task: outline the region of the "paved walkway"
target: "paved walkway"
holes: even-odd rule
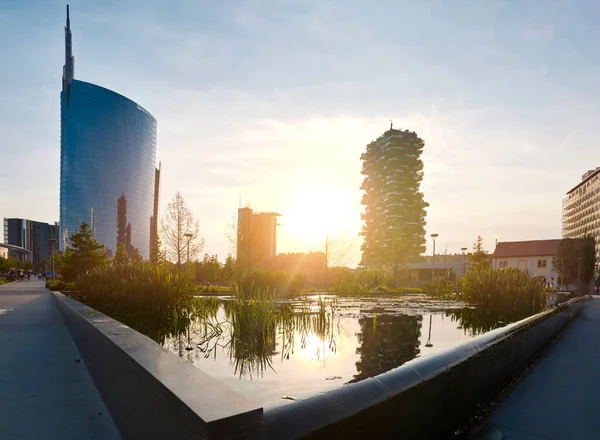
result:
[[[32,280],[28,283],[11,283],[0,286],[0,440],[15,439],[119,439],[120,435],[96,388],[66,327],[52,295],[44,286],[42,281]]]
[[[595,298],[583,308],[578,318],[572,322],[541,361],[525,379],[501,405],[477,438],[479,440],[505,439],[510,440],[559,440],[600,439],[600,299]]]

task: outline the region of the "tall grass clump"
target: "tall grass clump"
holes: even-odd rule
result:
[[[92,269],[79,276],[76,281],[76,287],[85,303],[102,311],[114,310],[120,312],[136,311],[143,309],[157,312],[165,311],[173,307],[185,306],[190,299],[195,287],[190,276],[183,271],[179,272],[175,268],[167,266],[142,263],[143,264],[114,265]]]
[[[545,302],[545,297],[543,285],[539,280],[531,278],[526,272],[516,268],[506,268],[500,269],[485,268],[467,272],[463,278],[453,282],[442,280],[424,287],[424,292],[431,296],[441,298],[449,298],[497,307],[511,307],[517,309],[524,309],[533,313],[543,309]]]
[[[298,277],[292,278],[286,271],[275,271],[257,270],[244,274],[236,284],[237,294],[248,293],[254,291],[272,292],[273,296],[280,297],[291,294],[295,294],[301,287],[301,281]]]

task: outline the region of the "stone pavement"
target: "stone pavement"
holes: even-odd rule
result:
[[[600,439],[600,337],[600,298],[594,298],[582,309],[580,314],[566,329],[535,368],[525,378],[495,412],[488,423],[476,438],[480,440],[533,440],[537,439],[558,440]]]
[[[33,280],[27,283],[14,282],[0,286],[0,440],[15,439],[121,439],[112,417],[106,408],[56,305],[52,293],[45,289],[43,281]]]

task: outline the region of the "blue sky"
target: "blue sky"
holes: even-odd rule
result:
[[[351,265],[359,260],[361,152],[394,121],[395,127],[415,130],[425,141],[423,191],[428,202],[427,231],[440,233],[436,250],[459,252],[481,233],[490,252],[495,241],[561,237],[561,199],[587,169],[600,165],[596,153],[600,138],[600,30],[600,6],[595,1],[379,1],[231,1],[70,1],[76,78],[101,85],[128,96],[149,110],[158,120],[158,156],[163,165],[162,208],[179,189],[200,221],[207,251],[224,257],[229,249],[224,233],[240,199],[257,209],[282,212],[278,251],[318,249],[321,220],[353,243]],[[66,3],[52,0],[0,0],[0,30],[2,65],[0,73],[0,217],[24,217],[44,221],[58,220],[59,160],[59,98],[64,51],[63,34]]]

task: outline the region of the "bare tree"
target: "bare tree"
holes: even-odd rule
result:
[[[322,250],[325,255],[325,269],[336,266],[346,266],[350,260],[349,253],[353,244],[346,238],[341,235],[332,235],[328,233],[325,238],[325,241],[322,247]]]
[[[182,260],[187,261],[188,257],[188,241],[189,243],[189,259],[193,260],[202,252],[205,242],[204,238],[200,237],[199,230],[199,222],[195,220],[191,212],[187,207],[181,193],[177,192],[174,198],[168,205],[166,212],[161,221],[161,228],[162,238],[167,258],[181,266]]]

